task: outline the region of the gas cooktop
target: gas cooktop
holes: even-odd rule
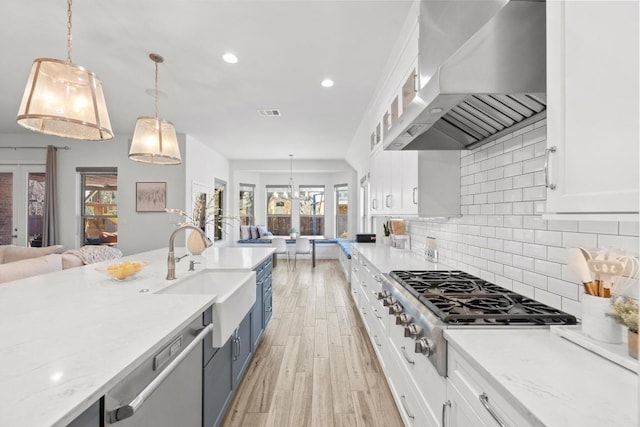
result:
[[[455,271],[392,271],[390,275],[439,318],[445,323],[456,325],[510,325],[514,326],[541,325],[556,325],[577,324],[574,316],[464,272]]]

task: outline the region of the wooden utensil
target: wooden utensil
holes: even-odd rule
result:
[[[587,262],[589,268],[596,276],[596,281],[598,285],[598,295],[610,299],[611,293],[610,289],[612,284],[612,278],[623,274],[625,267],[622,262],[613,260],[592,259]]]
[[[582,251],[578,248],[568,248],[568,255],[567,259],[569,268],[575,273],[583,284],[585,293],[591,295],[597,295],[597,290],[593,282],[590,269]]]

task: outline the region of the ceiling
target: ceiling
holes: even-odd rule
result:
[[[344,158],[365,112],[371,101],[411,5],[411,1],[324,0],[258,1],[234,0],[77,0],[73,5],[73,61],[97,74],[102,80],[113,130],[118,135],[132,135],[136,117],[153,115],[153,98],[145,92],[154,87],[154,66],[147,55],[153,51],[166,59],[160,66],[160,117],[173,122],[178,132],[188,134],[230,159],[287,159],[290,152],[298,159],[337,159]],[[0,133],[28,132],[17,125],[15,120],[32,61],[39,57],[66,59],[66,2],[62,0],[40,0],[16,1],[0,0],[0,15],[4,17],[0,32],[0,50],[4,64],[0,81]],[[256,111],[265,108],[280,108],[281,117],[261,117]],[[239,57],[238,64],[228,64],[220,58],[229,50]],[[319,84],[325,78],[332,78],[336,85],[328,90]]]

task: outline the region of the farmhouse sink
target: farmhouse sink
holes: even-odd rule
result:
[[[203,270],[191,276],[183,279],[157,292],[157,294],[208,294],[217,296],[213,308],[213,330],[212,334],[213,342],[213,347],[222,347],[231,336],[242,320],[252,308],[256,299],[256,279],[255,272],[249,271],[227,271]]]

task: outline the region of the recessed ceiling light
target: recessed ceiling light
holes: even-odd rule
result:
[[[232,53],[228,52],[223,55],[223,60],[228,63],[234,64],[238,62],[238,59],[236,55]]]
[[[334,81],[330,79],[324,79],[321,83],[322,86],[326,88],[332,87],[334,85]]]

